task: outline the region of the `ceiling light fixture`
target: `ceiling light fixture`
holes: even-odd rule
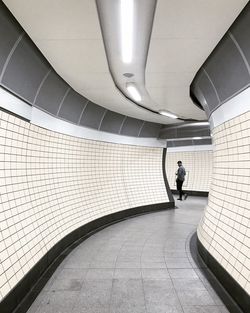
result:
[[[211,124],[208,122],[199,122],[195,124],[197,125],[195,126],[207,126]]]
[[[134,100],[140,102],[142,100],[141,96],[135,86],[131,84],[128,84],[130,85],[126,85],[128,86],[126,87],[129,93]]]
[[[121,41],[122,61],[125,63],[131,63],[132,59],[133,45],[133,34],[134,24],[133,26],[134,18],[134,0],[121,0],[120,12],[121,14]]]
[[[186,126],[207,126],[211,124],[208,122],[195,122],[197,123],[192,123]]]
[[[164,110],[160,110],[159,113],[162,115],[166,116],[170,118],[176,119],[179,117],[174,114],[169,112],[168,112]]]
[[[201,137],[194,137],[191,139],[195,140],[199,140],[203,138]]]
[[[103,40],[108,63],[109,70],[115,85],[121,93],[139,107],[146,110],[157,115],[159,106],[155,103],[146,89],[145,84],[145,68],[147,61],[148,52],[157,0],[150,0],[146,1],[142,0],[95,0],[96,2]],[[132,84],[134,87],[128,86]]]

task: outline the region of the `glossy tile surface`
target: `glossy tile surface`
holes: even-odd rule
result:
[[[162,148],[148,147],[124,144],[118,144],[80,138],[63,134],[39,127],[6,112],[0,110],[0,252],[1,256],[0,273],[0,302],[44,256],[47,252],[70,233],[82,226],[101,217],[127,209],[149,205],[169,202],[162,172]],[[115,245],[92,258],[96,250],[93,245],[93,251],[84,251],[85,255],[81,260],[75,259],[69,264],[70,268],[89,268],[91,262],[91,268],[112,268],[117,255],[116,248],[121,249]],[[121,252],[132,258],[140,256],[140,250],[135,256],[126,245]],[[143,245],[144,238],[127,238],[127,245],[135,240],[139,244]],[[119,259],[120,267],[124,267],[123,261],[137,262],[139,259]],[[129,268],[134,268],[134,264],[127,264]]]
[[[213,166],[213,172],[208,204],[204,212],[204,216],[199,224],[197,233],[200,241],[204,247],[216,260],[225,270],[245,291],[250,297],[250,222],[250,136],[250,110],[221,124],[213,129],[213,141],[214,145]]]

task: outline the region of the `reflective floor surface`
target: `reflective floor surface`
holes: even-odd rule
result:
[[[190,252],[189,243],[191,237],[196,230],[197,225],[202,215],[207,199],[202,197],[188,197],[186,201],[176,201],[177,209],[148,214],[129,219],[106,228],[92,236],[78,246],[61,264],[30,308],[28,313],[179,313],[224,313],[229,312],[193,260]]]

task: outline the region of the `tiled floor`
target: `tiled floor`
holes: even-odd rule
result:
[[[178,209],[149,214],[129,219],[109,227],[97,233],[78,246],[61,264],[29,310],[29,313],[176,313],[224,313],[228,312],[192,259],[189,248],[189,241],[196,228],[208,199],[199,197],[190,197],[185,201],[181,202],[177,201]]]

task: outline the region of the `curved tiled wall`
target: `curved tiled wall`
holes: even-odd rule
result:
[[[250,209],[249,205],[250,201],[250,110],[221,124],[213,129],[214,155],[213,167],[214,169],[212,182],[209,195],[209,202],[198,228],[198,236],[200,241],[207,250],[250,296]]]
[[[0,267],[0,294],[2,300],[25,275],[48,251],[55,244],[68,234],[82,225],[106,215],[131,208],[158,203],[165,203],[169,201],[167,195],[162,172],[162,149],[158,148],[109,143],[73,137],[44,129],[7,113],[0,111],[0,141],[1,146],[0,157],[0,186],[1,200],[0,223],[1,262]]]
[[[245,313],[249,312],[250,302],[250,211],[249,203],[250,197],[250,109],[249,101],[250,95],[250,43],[249,39],[250,19],[250,4],[249,2],[214,50],[198,71],[190,87],[190,92],[193,99],[198,105],[202,105],[210,119],[210,124],[213,129],[213,137],[214,153],[212,183],[209,193],[209,201],[198,229],[198,242],[199,250],[208,265],[220,280]]]
[[[213,153],[212,149],[208,150],[196,151],[183,147],[182,146],[181,151],[176,151],[170,148],[167,151],[166,166],[166,170],[169,184],[171,189],[176,189],[176,176],[175,174],[178,168],[177,163],[178,160],[181,160],[186,170],[186,178],[183,185],[183,190],[194,191],[208,192],[211,181],[212,171]]]

